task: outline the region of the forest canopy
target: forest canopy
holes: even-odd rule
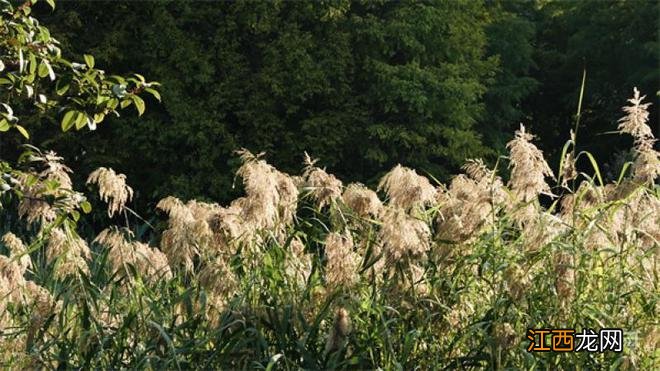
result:
[[[74,55],[93,54],[99,67],[121,73],[137,72],[163,83],[162,104],[156,104],[142,117],[112,117],[95,132],[75,136],[57,133],[57,127],[44,122],[35,125],[32,144],[51,146],[81,169],[90,170],[107,163],[127,174],[141,192],[139,202],[153,202],[166,194],[228,201],[235,193],[232,174],[239,164],[233,151],[242,148],[266,152],[268,160],[287,171],[299,170],[304,150],[320,159],[322,164],[347,179],[371,183],[396,163],[413,166],[443,181],[456,172],[464,158],[483,157],[493,164],[513,130],[522,122],[538,133],[542,147],[555,159],[574,122],[582,75],[586,71],[580,146],[591,150],[605,164],[627,156],[612,149],[629,147],[613,134],[597,142],[589,138],[605,133],[616,121],[620,105],[634,85],[654,96],[660,85],[656,1],[511,2],[507,1],[364,2],[346,1],[302,2],[175,2],[175,1],[60,2],[54,13],[42,3],[34,10],[58,38],[64,52]],[[4,134],[0,140],[0,156],[10,158],[19,152]],[[652,110],[651,127],[658,130],[657,111]]]

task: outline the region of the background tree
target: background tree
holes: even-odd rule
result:
[[[220,200],[227,199],[232,193],[234,150],[241,147],[267,152],[269,160],[288,171],[301,169],[302,152],[307,151],[345,178],[368,181],[398,162],[416,166],[437,176],[451,174],[465,157],[487,153],[475,124],[485,111],[481,98],[496,72],[496,59],[487,57],[485,28],[488,18],[484,4],[477,2],[332,2],[233,2],[65,3],[47,22],[62,36],[65,47],[72,51],[89,50],[95,53],[98,64],[128,73],[133,67],[163,82],[163,105],[147,114],[139,123],[129,118],[119,118],[93,138],[79,137],[53,143],[60,148],[78,148],[86,154],[76,166],[90,169],[103,162],[126,173],[149,198],[171,193],[184,197],[202,196]]]

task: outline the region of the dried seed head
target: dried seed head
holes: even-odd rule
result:
[[[344,345],[351,330],[351,322],[348,311],[344,308],[338,308],[335,313],[335,317],[326,343],[325,352],[327,354],[339,350]]]
[[[652,103],[642,103],[646,96],[641,96],[639,91],[635,86],[633,97],[627,100],[631,105],[623,107],[623,111],[627,114],[619,120],[618,130],[619,129],[621,133],[626,133],[632,135],[635,139],[636,142],[648,139],[652,139],[653,135],[651,129],[647,124],[649,115],[648,108]]]
[[[384,190],[387,194],[389,198],[388,205],[408,210],[415,208],[420,208],[433,203],[436,196],[436,189],[432,186],[427,178],[417,174],[414,170],[398,165],[397,165],[382,178],[378,186],[378,190]]]
[[[469,177],[477,182],[494,178],[495,175],[493,170],[488,169],[481,159],[468,159],[462,168],[466,173]]]
[[[62,158],[58,156],[53,152],[48,152],[44,154],[39,153],[31,155],[28,160],[44,170],[22,173],[17,176],[18,187],[23,194],[19,204],[19,216],[26,219],[30,223],[39,222],[43,225],[53,221],[59,213],[68,213],[77,207],[84,198],[81,194],[72,190],[72,184],[69,175],[70,169],[61,163]],[[50,195],[57,200],[52,206],[47,200]],[[53,181],[57,186],[52,186]]]
[[[510,166],[512,169],[509,185],[519,201],[526,202],[536,199],[540,193],[551,194],[550,186],[545,182],[545,176],[554,177],[553,173],[544,158],[542,153],[535,145],[531,143],[533,136],[525,131],[525,127],[521,123],[520,130],[516,131],[514,139],[510,141],[507,145],[510,151]]]
[[[86,242],[78,236],[70,232],[66,232],[59,228],[52,229],[46,251],[46,259],[49,264],[55,263],[54,271],[55,277],[62,278],[72,274],[76,274],[80,271],[89,275],[89,269],[85,260],[91,259],[91,254]]]
[[[470,177],[461,174],[453,178],[449,188],[446,192],[438,192],[442,195],[438,200],[439,205],[438,224],[438,238],[443,241],[460,242],[464,243],[478,236],[481,230],[489,225],[493,219],[492,214],[496,205],[504,203],[506,196],[501,179],[497,177],[479,161],[473,161],[465,167]]]
[[[318,160],[313,160],[306,152],[304,161],[305,167],[303,174],[303,177],[306,181],[306,185],[311,191],[310,193],[313,199],[317,202],[317,206],[321,208],[332,203],[341,197],[342,193],[342,182],[333,175],[328,173],[323,169],[316,167],[315,164]]]
[[[209,247],[213,238],[213,234],[207,221],[214,209],[212,205],[202,205],[202,203],[191,201],[185,204],[175,197],[168,197],[163,199],[157,204],[157,208],[167,212],[169,216],[168,225],[168,229],[163,232],[161,240],[161,249],[166,254],[169,261],[175,265],[183,265],[188,272],[192,272],[194,267],[194,259],[199,256],[204,252],[210,251]]]
[[[653,148],[655,140],[651,139],[644,139],[646,140],[639,141],[635,149],[636,154],[635,161],[632,168],[633,176],[637,182],[652,184],[660,175],[660,153]]]
[[[288,175],[279,171],[260,158],[263,154],[254,155],[245,149],[238,151],[243,162],[237,173],[243,179],[246,195],[240,204],[241,213],[247,229],[258,231],[263,229],[282,228],[291,224],[296,213],[298,196],[298,188],[292,178]]]
[[[376,193],[363,185],[358,183],[352,183],[347,186],[342,196],[342,201],[359,216],[365,218],[370,216],[377,217],[382,209],[383,206]]]
[[[519,265],[514,263],[507,268],[504,273],[504,279],[506,283],[508,292],[512,299],[516,302],[520,301],[523,298],[529,287],[529,280],[527,276],[523,270]]]
[[[493,328],[493,333],[498,345],[503,349],[507,349],[511,348],[516,345],[516,342],[519,337],[519,333],[516,332],[513,327],[510,323],[496,323]]]
[[[8,247],[10,252],[10,256],[13,260],[17,260],[23,274],[25,273],[27,269],[32,267],[32,261],[26,247],[21,240],[17,236],[10,232],[7,232],[2,238],[2,242]]]
[[[389,261],[387,262],[392,263],[409,256],[416,257],[421,255],[430,249],[430,228],[425,222],[409,215],[401,209],[391,208],[387,208],[383,216],[382,225],[379,235],[382,244]]]
[[[31,281],[27,281],[25,287],[25,291],[27,299],[27,305],[32,307],[31,327],[33,330],[42,327],[45,321],[52,315],[60,312],[63,304],[62,301],[56,301],[47,289],[44,288]]]
[[[312,271],[312,263],[311,254],[304,253],[305,247],[302,241],[297,236],[291,240],[289,247],[290,249],[290,257],[285,262],[285,268],[288,277],[291,277],[299,287],[304,287]]]
[[[325,240],[325,251],[327,262],[325,269],[326,280],[328,288],[345,287],[349,287],[358,281],[358,270],[361,262],[360,257],[357,253],[353,251],[354,246],[352,237],[348,231],[342,235],[335,232],[329,233]]]
[[[226,309],[227,304],[238,288],[238,283],[235,276],[230,267],[225,260],[219,257],[205,264],[200,271],[198,277],[200,284],[206,292],[208,297],[208,307],[206,315],[212,323],[216,323],[218,318],[220,317],[220,313]]]
[[[127,240],[122,232],[114,228],[107,228],[98,235],[94,241],[108,248],[108,260],[112,268],[113,272],[123,272],[122,276],[129,274],[128,265],[132,265],[139,274],[149,282],[154,282],[159,279],[171,279],[172,275],[167,258],[162,252],[143,243],[137,241],[131,242]]]
[[[574,292],[575,278],[575,272],[573,268],[573,257],[569,253],[563,252],[557,252],[554,257],[554,267],[556,280],[555,281],[555,288],[563,306],[571,298]]]
[[[108,214],[111,218],[116,213],[121,212],[124,208],[126,203],[131,200],[133,196],[133,189],[126,184],[126,176],[123,174],[116,174],[114,170],[110,168],[100,167],[90,174],[87,180],[87,184],[93,183],[99,185],[99,194],[102,200],[108,204]]]

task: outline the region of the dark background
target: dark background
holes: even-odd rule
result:
[[[604,166],[604,176],[616,177],[631,143],[627,138],[611,133],[635,85],[653,102],[651,124],[657,136],[660,81],[659,8],[658,1],[543,1],[515,2],[493,1],[363,2],[351,1],[287,2],[59,1],[53,13],[46,6],[36,7],[36,14],[59,41],[66,56],[95,55],[97,67],[118,73],[138,72],[162,84],[163,104],[151,100],[143,118],[128,112],[119,118],[110,118],[94,132],[59,133],[59,124],[45,123],[33,129],[32,144],[61,153],[81,181],[97,166],[108,166],[127,175],[141,205],[147,207],[166,195],[226,202],[240,191],[232,187],[237,160],[233,151],[244,146],[254,152],[267,151],[267,160],[284,171],[299,173],[305,150],[345,181],[372,182],[398,162],[445,181],[470,157],[483,157],[492,165],[521,121],[530,129],[556,171],[559,153],[574,123],[583,68],[588,73],[577,149],[591,151]],[[10,158],[19,152],[3,135],[0,156]]]

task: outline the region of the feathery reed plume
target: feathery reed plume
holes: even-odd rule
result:
[[[209,243],[212,241],[213,235],[209,226],[207,220],[211,215],[213,207],[209,206],[205,207],[194,201],[185,204],[178,199],[171,196],[161,200],[157,205],[157,208],[166,212],[169,216],[168,225],[168,229],[163,232],[161,240],[161,248],[171,263],[177,265],[183,265],[186,271],[192,272],[194,268],[194,259],[202,253],[208,250]]]
[[[409,210],[415,208],[420,208],[433,203],[436,196],[436,189],[432,186],[427,178],[416,173],[417,171],[398,165],[382,177],[378,186],[378,190],[384,190],[387,194],[389,198],[388,205],[397,207],[405,210]]]
[[[236,253],[238,246],[237,242],[250,237],[250,232],[243,220],[242,215],[242,208],[241,204],[244,198],[240,198],[231,203],[227,208],[219,208],[217,212],[210,218],[208,223],[213,235],[214,246],[217,253],[232,255]]]
[[[388,265],[408,256],[417,257],[421,255],[430,249],[430,227],[423,221],[407,214],[403,209],[397,208],[387,208],[383,216],[381,229],[379,234],[381,243],[388,258]]]
[[[335,313],[335,317],[326,342],[325,355],[338,350],[347,343],[346,342],[351,330],[351,322],[348,311],[344,308],[338,308]]]
[[[304,287],[312,271],[312,265],[311,254],[304,253],[305,247],[302,241],[298,237],[294,237],[289,244],[290,256],[285,262],[285,271],[288,277],[291,277],[299,287]]]
[[[522,269],[519,264],[513,263],[504,271],[504,280],[506,284],[507,290],[514,302],[518,302],[522,299],[529,288],[529,284],[530,284],[528,276]]]
[[[8,232],[2,237],[2,241],[9,249],[11,258],[17,261],[21,269],[22,274],[24,274],[28,268],[32,268],[32,261],[26,247],[21,240],[17,236],[10,232]]]
[[[449,189],[445,192],[438,192],[439,213],[438,218],[438,238],[444,241],[459,242],[467,242],[471,239],[476,237],[481,230],[490,224],[496,205],[504,203],[506,199],[506,195],[501,179],[495,175],[493,171],[487,168],[481,160],[468,160],[464,168],[468,176],[460,174],[452,179]]]
[[[99,194],[102,200],[108,204],[108,214],[111,218],[116,213],[121,212],[124,208],[126,203],[132,199],[133,195],[133,189],[126,184],[126,176],[123,174],[118,174],[111,168],[100,167],[90,174],[86,182],[88,184],[97,184],[99,188]]]
[[[633,166],[633,176],[638,182],[645,183],[652,183],[660,174],[660,152],[654,150],[655,139],[652,131],[648,123],[649,115],[648,108],[652,103],[642,103],[646,96],[641,96],[639,91],[635,86],[633,97],[627,101],[632,104],[623,107],[623,111],[627,114],[619,120],[618,128],[620,132],[630,134],[634,139],[635,160]]]
[[[632,168],[633,172],[633,176],[635,180],[641,183],[653,183],[660,175],[660,153],[653,148],[656,139],[646,139],[639,142],[635,149],[636,154],[635,161]]]
[[[349,287],[358,281],[358,270],[361,262],[360,257],[357,253],[353,251],[354,246],[352,237],[347,230],[343,235],[335,232],[328,234],[325,240],[325,251],[327,262],[325,269],[325,274],[328,288],[343,287]]]
[[[333,175],[328,173],[323,169],[316,167],[315,163],[319,160],[313,159],[305,152],[304,162],[305,166],[303,173],[303,177],[305,180],[306,187],[310,188],[312,198],[317,202],[317,206],[321,208],[333,202],[341,197],[342,193],[342,182]]]
[[[23,294],[24,294],[22,289],[25,285],[26,280],[24,278],[21,267],[19,263],[5,256],[0,255],[0,275],[4,280],[4,282],[0,282],[4,287],[0,289],[4,295],[1,301],[5,301],[9,303],[23,303],[25,300]]]
[[[422,296],[427,296],[431,291],[430,286],[426,280],[424,275],[425,273],[425,269],[418,265],[413,263],[408,265],[410,272],[409,271],[410,276],[406,275],[403,284],[408,287],[411,287],[417,295]]]
[[[57,182],[60,188],[72,190],[72,182],[68,174],[72,172],[71,169],[62,163],[63,158],[59,156],[53,151],[49,151],[41,155],[32,155],[30,159],[34,162],[41,162],[46,167],[39,173],[39,177],[48,180]]]
[[[556,252],[553,259],[555,275],[555,286],[560,302],[564,305],[569,301],[574,293],[575,278],[574,262],[573,256],[569,253],[559,251],[561,252]]]
[[[206,313],[207,318],[214,324],[218,323],[221,314],[226,308],[229,301],[236,291],[238,287],[238,282],[235,275],[226,261],[222,257],[218,257],[209,262],[206,262],[200,271],[198,277],[200,285],[206,291],[207,297],[207,303],[208,307]]]
[[[634,86],[633,93],[633,97],[627,100],[631,105],[623,107],[623,111],[627,114],[619,120],[618,130],[619,129],[621,133],[627,133],[634,137],[636,141],[641,141],[653,138],[653,135],[651,129],[647,124],[649,115],[648,108],[652,103],[642,103],[646,96],[640,96],[639,90]]]
[[[256,232],[263,229],[277,229],[276,232],[281,232],[284,228],[292,223],[296,212],[298,199],[298,188],[293,179],[288,175],[279,171],[260,158],[264,153],[254,155],[246,149],[238,151],[244,164],[238,169],[237,174],[242,177],[247,196],[231,206],[240,207],[245,226],[244,231],[249,232]]]
[[[51,151],[44,154],[40,153],[29,155],[29,161],[44,170],[39,171],[35,170],[17,175],[19,188],[23,194],[19,204],[19,216],[26,219],[30,223],[39,222],[43,225],[53,221],[59,213],[68,213],[77,207],[85,198],[80,193],[72,191],[72,183],[68,174],[72,171],[60,161],[63,159]],[[51,205],[47,200],[48,195],[57,200]]]
[[[122,271],[127,275],[129,272],[126,265],[132,265],[138,273],[150,282],[154,282],[159,279],[171,279],[172,275],[167,258],[162,252],[143,243],[135,241],[131,242],[126,240],[123,233],[116,229],[112,228],[107,228],[100,233],[94,241],[109,248],[108,259],[112,268],[113,272]]]
[[[534,136],[525,131],[525,127],[521,124],[520,129],[516,131],[514,139],[507,143],[507,147],[510,151],[510,166],[512,169],[509,185],[519,201],[526,202],[536,199],[539,194],[552,194],[549,186],[545,180],[546,175],[554,178],[554,174],[546,162],[541,151],[531,142]]]
[[[12,289],[9,280],[7,279],[2,271],[2,267],[0,267],[0,332],[4,331],[4,327],[8,324],[10,318],[8,313],[6,311],[7,304],[9,304],[9,300],[11,297]],[[4,264],[4,260],[0,258],[0,264]],[[0,339],[0,346],[2,342]]]
[[[243,204],[243,214],[246,221],[253,224],[256,229],[271,228],[276,224],[278,215],[277,207],[279,203],[279,195],[277,189],[277,181],[274,168],[261,159],[262,153],[255,155],[244,149],[238,152],[240,154],[243,165],[238,170],[236,174],[242,177],[246,194],[247,195]]]
[[[78,236],[70,232],[66,232],[59,228],[56,228],[51,231],[48,244],[46,250],[46,259],[49,265],[55,263],[54,270],[55,277],[62,278],[72,274],[76,274],[80,271],[89,275],[89,269],[86,260],[91,260],[91,254],[86,242]]]
[[[356,213],[359,217],[366,218],[370,216],[377,217],[381,211],[383,206],[376,193],[359,183],[352,183],[347,186],[342,195],[342,199],[343,203]]]
[[[509,323],[498,323],[493,326],[493,336],[499,346],[504,349],[509,349],[515,346],[519,337],[519,333],[514,330],[513,326]]]
[[[25,287],[25,291],[27,299],[27,305],[32,308],[32,312],[30,330],[28,331],[33,333],[44,325],[45,321],[52,315],[61,312],[63,301],[56,301],[49,291],[43,287],[31,281],[27,281]]]

